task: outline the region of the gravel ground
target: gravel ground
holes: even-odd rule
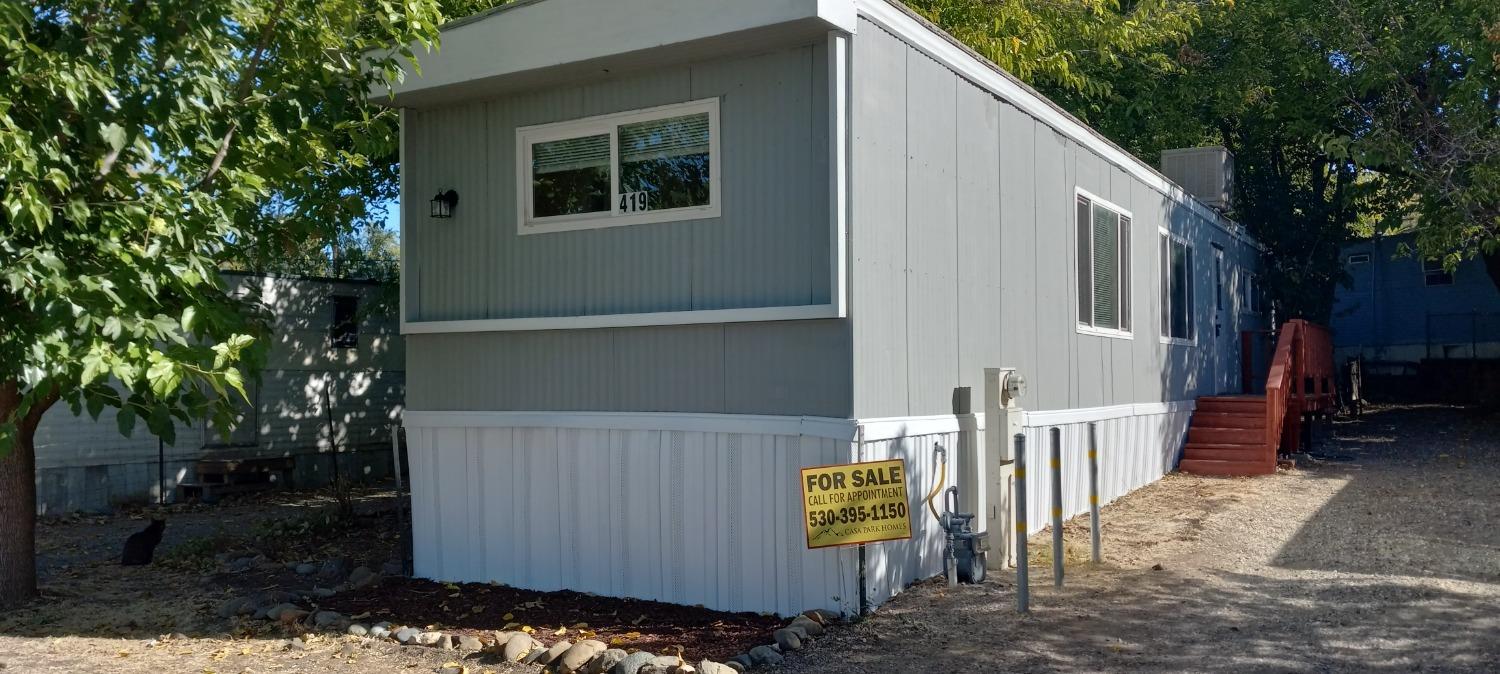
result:
[[[1500,417],[1451,407],[1407,406],[1369,409],[1362,418],[1334,423],[1334,435],[1296,469],[1261,478],[1225,479],[1172,475],[1111,505],[1102,512],[1106,564],[1088,565],[1086,517],[1065,527],[1068,542],[1066,588],[1053,588],[1049,560],[1033,558],[1033,611],[1023,618],[1014,611],[1014,574],[996,574],[984,585],[950,592],[938,582],[915,586],[854,628],[837,631],[789,661],[787,670],[798,672],[1019,671],[1276,672],[1500,672]],[[1044,554],[1051,538],[1045,533],[1032,542]]]

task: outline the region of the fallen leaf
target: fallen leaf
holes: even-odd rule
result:
[[[509,612],[502,616],[503,620],[509,621],[514,619],[514,614]]]
[[[567,633],[568,629],[567,627],[560,627],[552,633],[555,636],[561,636]]]

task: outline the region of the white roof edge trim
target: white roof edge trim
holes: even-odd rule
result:
[[[1191,195],[1155,169],[1100,134],[1046,98],[901,4],[899,0],[855,0],[859,15],[876,23],[966,79],[998,96],[1071,139],[1099,154],[1165,196],[1186,206],[1235,239],[1264,253],[1266,249],[1238,225]]]

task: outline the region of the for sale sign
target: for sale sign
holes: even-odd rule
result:
[[[811,549],[912,538],[904,459],[805,468],[800,471],[805,518],[807,546]]]

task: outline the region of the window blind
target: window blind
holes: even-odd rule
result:
[[[606,134],[537,143],[532,146],[533,172],[538,175],[571,171],[608,166],[610,159],[610,136]]]
[[[710,121],[707,113],[623,125],[618,128],[621,163],[637,162],[665,158],[708,154],[710,150]]]
[[[1119,272],[1120,252],[1118,242],[1118,216],[1112,211],[1095,205],[1093,212],[1093,323],[1096,328],[1119,329]]]

